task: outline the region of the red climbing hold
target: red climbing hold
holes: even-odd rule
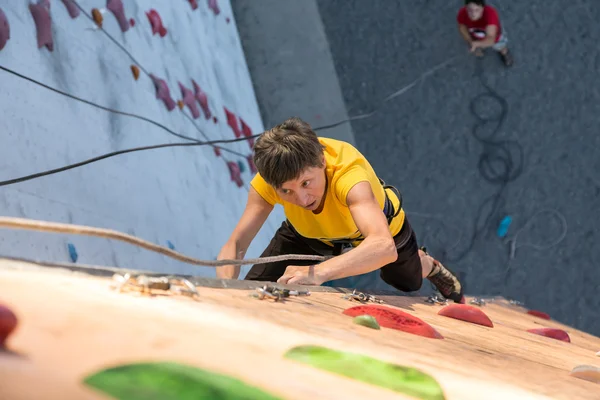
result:
[[[217,116],[213,116],[213,122],[216,124],[218,121],[219,120],[215,117]]]
[[[210,109],[208,105],[208,101],[206,93],[202,90],[195,80],[192,79],[192,82],[195,94],[195,97],[202,109],[205,116],[205,119],[209,119],[211,117],[211,113]]]
[[[229,168],[231,181],[233,181],[238,185],[236,186],[240,187],[244,184],[241,178],[241,172],[239,166],[236,162],[230,161],[227,164]]]
[[[570,338],[567,332],[563,330],[554,328],[536,328],[534,329],[528,329],[527,332],[543,336],[570,343]]]
[[[0,7],[0,50],[2,50],[5,46],[7,42],[10,38],[10,26],[8,22],[8,20],[2,9]]]
[[[133,27],[135,26],[135,20],[132,18],[130,18],[129,21],[130,26]]]
[[[443,339],[443,336],[427,323],[418,318],[396,308],[380,305],[360,305],[344,310],[343,314],[353,317],[361,315],[370,315],[376,319],[380,326],[430,338],[439,339]]]
[[[248,154],[247,159],[251,172],[253,173],[257,173],[257,169],[255,165],[253,160],[253,156]]]
[[[230,111],[225,107],[223,107],[226,114],[227,120],[228,125],[232,128],[237,139],[238,138],[242,136],[242,132],[241,132],[238,124],[237,117]]]
[[[168,86],[164,80],[157,77],[152,74],[149,74],[155,86],[156,92],[156,97],[162,100],[169,111],[171,111],[175,108],[176,104],[172,98]]]
[[[62,0],[63,3],[67,9],[68,12],[71,18],[73,19],[77,18],[80,14],[80,10],[77,6],[74,0]]]
[[[220,11],[220,9],[218,5],[217,0],[208,0],[208,5],[209,9],[211,9],[215,15],[219,15]]]
[[[111,11],[117,20],[119,25],[122,32],[126,32],[129,28],[129,24],[125,14],[124,8],[122,0],[107,0],[106,8]]]
[[[544,319],[549,320],[551,319],[549,315],[546,313],[540,311],[534,310],[528,310],[527,313],[528,314]]]
[[[37,38],[38,48],[45,46],[52,52],[53,50],[53,42],[50,11],[50,0],[38,0],[37,4],[30,3],[29,8],[35,23],[37,32]]]
[[[221,151],[220,148],[219,148],[215,146],[213,146],[213,151],[214,149],[215,154],[217,157],[221,155]]]
[[[7,307],[1,304],[0,305],[0,349],[5,348],[5,343],[10,334],[13,332],[17,325],[18,321],[16,315]]]
[[[191,6],[192,10],[196,10],[198,7],[197,0],[188,0]]]
[[[197,119],[200,115],[200,113],[196,103],[196,99],[193,92],[187,88],[179,82],[178,82],[182,95],[182,100],[185,105],[187,105],[191,112],[194,119]]]
[[[163,25],[162,20],[159,14],[156,10],[152,9],[150,9],[146,14],[148,18],[151,25],[152,31],[153,36],[157,33],[162,37],[163,37],[167,34],[167,30]]]
[[[444,316],[464,321],[489,327],[493,327],[493,324],[489,317],[480,309],[470,305],[462,304],[451,304],[444,307],[438,312],[438,315]]]
[[[240,118],[241,125],[242,127],[242,131],[243,135],[247,137],[251,137],[252,135],[252,131],[250,127]],[[252,149],[254,145],[254,138],[252,138],[248,140],[249,147]]]

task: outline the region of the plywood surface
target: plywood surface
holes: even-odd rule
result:
[[[344,299],[340,293],[314,292],[309,296],[278,302],[251,298],[252,290],[199,287],[199,300],[175,296],[143,296],[133,293],[119,293],[110,289],[111,279],[0,260],[0,302],[12,308],[19,318],[19,326],[8,342],[9,352],[0,353],[0,399],[31,399],[44,393],[44,398],[79,399],[100,399],[107,398],[81,384],[83,377],[100,369],[123,363],[156,360],[180,361],[234,376],[286,399],[305,399],[309,397],[324,399],[359,398],[407,398],[390,391],[312,368],[283,358],[284,352],[297,345],[314,344],[360,353],[399,364],[418,368],[436,378],[443,388],[447,399],[598,399],[600,385],[570,377],[569,373],[576,365],[585,364],[600,366],[600,358],[594,354],[600,349],[600,339],[555,322],[528,315],[500,298],[480,308],[495,322],[493,329],[437,315],[442,306],[427,304],[423,298],[382,296],[387,305],[397,307],[426,321],[444,336],[443,340],[430,339],[390,329],[373,330],[352,323],[352,318],[342,314],[343,309],[360,304]],[[526,328],[557,327],[569,332],[571,344],[527,333]]]

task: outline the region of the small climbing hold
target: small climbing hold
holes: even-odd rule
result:
[[[226,17],[226,23],[230,23],[230,18],[228,17]]]
[[[439,315],[472,323],[493,328],[493,324],[489,317],[480,309],[476,307],[470,305],[464,304],[451,304],[444,307],[438,312],[438,316]]]
[[[343,311],[343,314],[353,317],[361,315],[371,315],[376,319],[380,326],[405,332],[429,338],[438,339],[443,339],[443,336],[427,323],[416,317],[401,310],[388,306],[373,304],[375,305],[363,305],[352,307]]]
[[[149,21],[151,25],[153,36],[157,33],[162,37],[163,37],[167,34],[167,30],[164,26],[161,18],[158,12],[154,9],[150,9],[146,14]]]
[[[1,8],[0,9],[0,50],[2,50],[5,46],[7,42],[10,38],[10,26],[7,18],[5,14]]]
[[[52,52],[53,50],[52,23],[50,13],[50,0],[38,0],[37,4],[30,3],[29,8],[35,23],[37,32],[37,38],[38,48],[46,46],[48,50]]]
[[[119,25],[122,32],[125,32],[130,28],[126,17],[124,8],[122,0],[107,0],[106,8],[111,11],[117,20]]]
[[[6,348],[6,341],[12,332],[13,333],[18,323],[17,317],[11,309],[4,305],[0,304],[0,349]]]
[[[101,11],[97,8],[93,8],[92,11],[92,18],[99,28],[102,28],[103,24],[103,17]]]
[[[133,75],[135,80],[137,81],[139,77],[140,73],[139,67],[138,67],[135,65],[131,65],[131,71]]]
[[[209,119],[211,117],[211,113],[210,109],[208,105],[208,101],[206,93],[202,90],[195,80],[192,79],[192,83],[194,90],[194,94],[196,99],[200,105],[205,116],[205,119]]]
[[[570,343],[570,338],[567,332],[561,329],[551,328],[537,328],[533,329],[528,329],[527,332],[543,336],[562,341]]]
[[[237,117],[229,110],[225,107],[223,107],[226,114],[227,122],[234,132],[234,134],[236,138],[240,138],[242,136],[242,132],[241,132],[238,124]]]
[[[72,262],[77,262],[78,258],[78,254],[76,249],[74,245],[70,243],[68,243],[68,251]]]
[[[213,148],[214,152],[217,157],[220,156],[221,156],[221,152],[220,148],[219,148],[215,146],[213,146]]]
[[[228,161],[227,164],[229,168],[231,181],[235,182],[239,188],[240,187],[243,186],[243,182],[241,177],[241,173],[239,167],[237,163],[232,161]]]
[[[600,357],[600,351],[596,353],[596,356]]]
[[[245,168],[246,168],[244,164],[243,164],[241,160],[240,160],[237,162],[240,172],[243,173],[245,172]]]
[[[198,7],[197,0],[188,0],[188,1],[191,6],[192,10],[196,10]]]
[[[361,315],[354,317],[353,322],[356,324],[378,330],[381,329],[379,324],[377,321],[373,316],[369,315]]]
[[[507,234],[512,221],[512,218],[509,216],[505,216],[501,221],[497,229],[497,236],[501,238],[504,238]]]
[[[183,109],[185,105],[183,102],[184,101],[178,100],[177,103],[178,108],[181,110],[183,110]]]
[[[527,313],[528,314],[544,319],[549,320],[551,319],[549,315],[546,313],[540,311],[534,310],[528,310]]]
[[[152,74],[149,74],[154,84],[156,91],[156,97],[162,100],[169,111],[171,111],[175,108],[176,104],[170,95],[170,91],[167,84],[164,80],[157,77]]]
[[[167,244],[168,246],[171,250],[175,250],[175,247],[173,243],[169,240],[167,240]]]
[[[571,376],[588,381],[594,383],[600,383],[600,368],[595,366],[589,365],[580,365],[572,369],[570,373]]]
[[[191,113],[193,118],[196,119],[200,116],[200,112],[196,103],[196,99],[194,93],[189,89],[179,82],[178,83],[181,91],[182,97],[182,102],[187,105]]]
[[[77,18],[80,14],[80,10],[77,6],[74,0],[62,0],[63,3],[67,9],[68,12],[71,18],[73,19]]]
[[[245,123],[245,121],[240,118],[241,125],[242,127],[242,131],[243,135],[247,137],[251,137],[252,135],[252,131],[250,127]],[[250,148],[252,149],[254,145],[254,138],[252,138],[247,141],[249,145]]]
[[[218,118],[217,120],[216,116],[213,117],[213,122],[216,124],[218,122]]]
[[[210,10],[212,10],[215,15],[219,15],[220,13],[220,9],[218,5],[217,0],[208,0],[208,6]]]
[[[248,163],[250,167],[250,171],[253,173],[257,173],[257,169],[255,165],[253,160],[253,156],[252,155],[248,155],[247,158]]]
[[[129,21],[130,26],[133,27],[135,26],[135,20],[132,18],[130,18]]]

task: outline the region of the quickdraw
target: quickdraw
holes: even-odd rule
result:
[[[151,294],[155,290],[164,291],[195,298],[200,295],[195,286],[195,285],[186,279],[180,278],[174,276],[154,277],[150,277],[143,274],[133,275],[129,273],[122,274],[114,274],[112,288],[120,292],[132,290],[146,294]]]
[[[265,285],[262,287],[256,289],[257,293],[252,295],[260,300],[267,298],[272,299],[275,301],[279,301],[284,298],[287,298],[293,296],[308,296],[311,294],[309,290],[304,291],[292,290],[273,287],[274,286]]]

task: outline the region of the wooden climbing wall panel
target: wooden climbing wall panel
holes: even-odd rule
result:
[[[444,339],[429,338],[385,327],[378,330],[355,324],[343,311],[360,303],[346,299],[339,293],[313,292],[308,297],[292,297],[280,302],[252,297],[253,290],[198,287],[198,299],[167,295],[148,296],[130,292],[120,293],[110,288],[112,279],[0,259],[0,303],[10,307],[18,317],[18,326],[6,342],[8,350],[0,353],[0,398],[16,399],[47,398],[76,399],[106,399],[111,398],[83,384],[83,378],[98,370],[125,363],[145,361],[176,361],[235,377],[283,399],[415,398],[305,365],[282,356],[294,346],[315,345],[361,354],[405,366],[414,367],[435,378],[441,387],[445,399],[598,399],[600,385],[570,376],[571,369],[582,364],[600,366],[600,339],[555,322],[527,314],[526,310],[499,299],[479,307],[493,322],[492,328],[438,315],[444,306],[426,303],[422,297],[381,296],[386,305],[416,317],[434,328]],[[559,328],[569,333],[570,343],[532,334],[525,330],[542,327]]]

